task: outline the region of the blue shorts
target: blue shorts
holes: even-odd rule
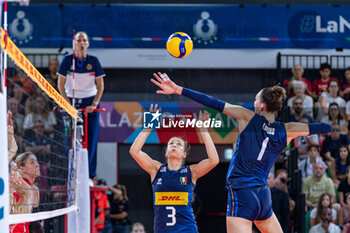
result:
[[[227,216],[234,217],[240,217],[251,221],[260,220],[266,220],[272,216],[272,208],[271,193],[269,188],[267,186],[263,187],[250,187],[239,189],[228,189],[228,197]]]

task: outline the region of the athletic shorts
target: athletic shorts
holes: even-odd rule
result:
[[[238,189],[228,189],[228,197],[227,216],[234,217],[240,217],[251,221],[260,220],[266,220],[272,216],[272,208],[271,193],[269,188],[266,186],[264,187],[250,187]]]

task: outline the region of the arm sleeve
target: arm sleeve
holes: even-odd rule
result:
[[[309,132],[310,136],[312,134],[326,134],[330,132],[331,132],[332,128],[331,125],[330,125],[326,123],[321,122],[319,123],[310,123],[308,124],[309,128]]]
[[[223,112],[225,106],[225,102],[221,100],[217,99],[213,97],[197,91],[192,90],[187,88],[183,88],[181,95],[185,96],[195,101],[204,105],[205,106],[212,108],[221,112]]]

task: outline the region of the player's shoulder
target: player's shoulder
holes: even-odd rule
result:
[[[73,54],[68,54],[64,56],[62,61],[63,61],[67,59],[73,59]]]
[[[96,56],[89,54],[85,55],[87,56],[87,60],[95,62],[99,61],[98,60],[98,58]]]

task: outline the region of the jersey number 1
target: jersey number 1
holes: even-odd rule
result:
[[[262,158],[266,149],[269,139],[269,137],[266,137],[263,142],[262,145],[262,147],[258,156],[257,160],[260,161]]]
[[[166,210],[171,210],[171,214],[168,214],[167,217],[171,218],[171,222],[167,222],[166,225],[167,226],[174,226],[176,223],[176,209],[172,206],[166,206]]]

